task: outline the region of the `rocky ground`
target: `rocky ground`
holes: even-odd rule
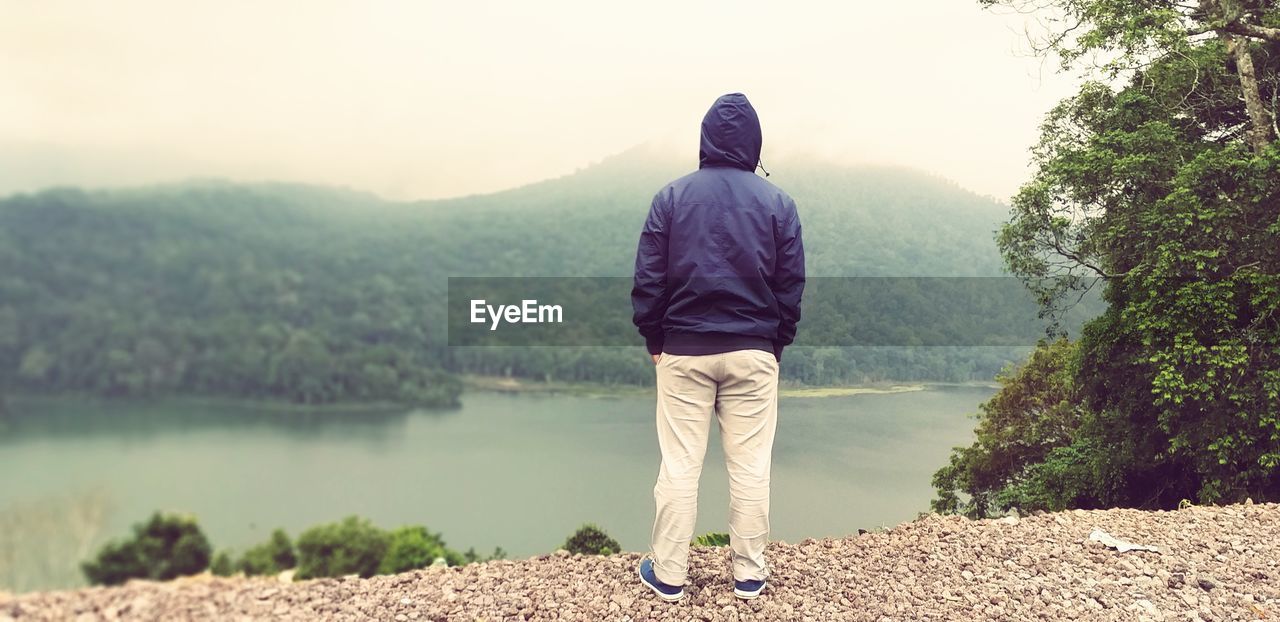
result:
[[[316,580],[285,584],[273,579],[188,578],[168,583],[132,582],[124,586],[0,597],[0,622],[35,620],[393,620],[398,622],[460,620],[694,620],[717,621],[762,620],[1280,620],[1280,504],[1193,507],[1170,512],[1080,511],[983,521],[933,515],[883,531],[842,538],[771,544],[768,552],[773,574],[764,595],[751,602],[732,597],[727,548],[694,549],[686,599],[676,604],[661,603],[637,582],[638,554],[591,557],[550,555],[519,561],[500,561],[455,568],[432,568],[393,576]],[[1161,551],[1118,551],[1088,537],[1096,527],[1129,542],[1157,546]]]

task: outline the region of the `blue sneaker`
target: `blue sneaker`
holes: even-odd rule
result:
[[[734,595],[741,599],[748,600],[758,597],[764,589],[766,585],[766,581],[762,579],[760,580],[735,581],[734,588]]]
[[[646,557],[639,564],[638,571],[641,581],[652,590],[660,598],[665,601],[674,602],[683,598],[685,594],[682,586],[674,586],[666,584],[657,579],[653,569],[653,560]]]

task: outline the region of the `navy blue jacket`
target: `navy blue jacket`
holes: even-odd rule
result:
[[[795,337],[805,276],[801,227],[794,201],[784,192],[755,173],[763,140],[757,114],[744,94],[736,93],[719,97],[702,120],[699,170],[676,180],[661,189],[654,198],[639,241],[632,294],[634,320],[650,353],[708,354],[753,348],[771,350],[780,361],[782,351]]]

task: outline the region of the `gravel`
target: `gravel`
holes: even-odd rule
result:
[[[391,620],[397,622],[475,620],[680,620],[723,621],[768,620],[826,621],[840,620],[1274,620],[1280,613],[1280,504],[1249,504],[1152,512],[1132,510],[1072,511],[1019,518],[971,521],[960,517],[931,515],[884,530],[841,538],[770,543],[768,554],[773,573],[762,597],[749,602],[733,598],[727,548],[693,548],[687,596],[676,604],[661,602],[638,583],[635,569],[641,555],[571,556],[564,552],[516,561],[507,560],[361,579],[353,577],[284,583],[272,578],[189,577],[166,583],[134,581],[119,587],[0,596],[0,622],[20,620]],[[1087,537],[1096,526],[1125,541],[1157,546],[1161,552],[1135,551],[1121,553]]]

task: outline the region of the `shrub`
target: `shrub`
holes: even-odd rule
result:
[[[424,526],[404,526],[391,532],[387,549],[377,571],[381,574],[392,574],[425,567],[434,563],[437,558],[442,558],[450,565],[458,565],[461,560],[458,554],[447,549],[440,535],[431,533]]]
[[[692,542],[692,546],[715,547],[726,546],[730,544],[730,537],[728,533],[720,532],[709,532],[696,537]]]
[[[563,547],[571,553],[590,555],[609,555],[620,552],[621,548],[617,541],[610,537],[596,525],[588,523],[581,527],[567,539]]]
[[[209,566],[211,554],[210,544],[193,517],[155,512],[147,522],[133,526],[134,535],[133,539],[111,542],[104,546],[95,558],[82,564],[82,569],[87,579],[93,584],[118,585],[132,578],[164,580],[201,572]]]
[[[1097,452],[1078,439],[1095,416],[1080,405],[1082,400],[1072,374],[1079,351],[1077,343],[1063,339],[1040,343],[1023,364],[1005,369],[997,378],[1002,388],[981,407],[973,445],[953,448],[949,463],[934,473],[932,482],[938,494],[930,508],[940,513],[962,513],[973,518],[997,516],[1015,507],[1022,513],[1038,510],[1050,511],[1089,504],[1088,495]]]
[[[298,541],[298,578],[334,577],[355,573],[365,578],[376,574],[389,546],[389,534],[373,525],[367,519],[351,516],[338,523],[332,523],[311,528],[301,534]]]
[[[215,554],[210,565],[210,571],[213,575],[226,577],[234,574],[236,570],[231,553],[227,550],[221,550]]]
[[[475,551],[474,547],[469,548],[466,552],[461,555],[459,561],[459,565],[478,562],[483,562],[506,559],[507,553],[502,547],[498,546],[494,550],[489,556],[481,556]],[[454,563],[450,562],[451,566]]]
[[[269,540],[246,551],[239,562],[239,568],[244,571],[246,575],[273,575],[297,565],[297,560],[293,544],[286,533],[281,529],[276,529]]]

